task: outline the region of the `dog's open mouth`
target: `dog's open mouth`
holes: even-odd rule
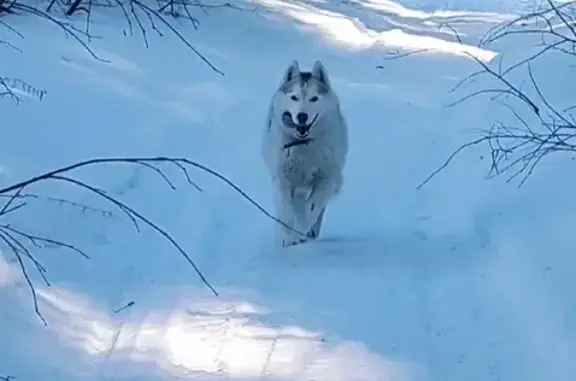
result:
[[[306,139],[309,133],[310,129],[316,121],[318,117],[316,114],[309,124],[296,124],[293,120],[291,114],[287,111],[283,113],[282,118],[283,123],[288,127],[296,130],[296,134],[299,139]]]

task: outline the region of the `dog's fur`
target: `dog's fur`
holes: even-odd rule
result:
[[[298,63],[294,61],[287,69],[280,85],[272,99],[262,139],[262,155],[271,176],[276,200],[277,217],[292,229],[279,225],[282,246],[293,245],[317,238],[320,233],[326,208],[334,196],[339,192],[342,185],[342,174],[346,161],[348,146],[348,136],[347,125],[341,113],[339,99],[332,88],[326,71],[321,62],[317,61],[310,72],[301,72]],[[302,117],[301,113],[307,114],[309,119]]]

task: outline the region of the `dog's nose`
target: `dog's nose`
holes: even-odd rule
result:
[[[305,112],[301,112],[297,114],[297,119],[299,124],[305,124],[307,122],[308,118],[308,114],[304,113]]]

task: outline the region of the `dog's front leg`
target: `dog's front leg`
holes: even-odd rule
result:
[[[278,224],[278,230],[279,236],[282,246],[291,246],[305,241],[306,239],[305,235],[300,234],[301,224],[300,212],[295,199],[294,189],[291,188],[290,184],[279,179],[277,183],[276,202],[277,218],[285,224],[285,225]]]
[[[317,182],[309,196],[307,204],[308,210],[306,218],[306,224],[304,228],[306,233],[310,233],[315,224],[321,224],[321,219],[330,200],[338,190],[339,182],[331,179],[323,179]]]

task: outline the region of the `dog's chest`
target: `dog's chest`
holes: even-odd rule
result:
[[[281,159],[280,161],[281,171],[286,180],[293,184],[298,184],[303,186],[316,184],[319,181],[330,176],[333,169],[333,153],[329,146],[321,146],[311,143],[312,144],[301,145],[283,149],[281,153]]]

